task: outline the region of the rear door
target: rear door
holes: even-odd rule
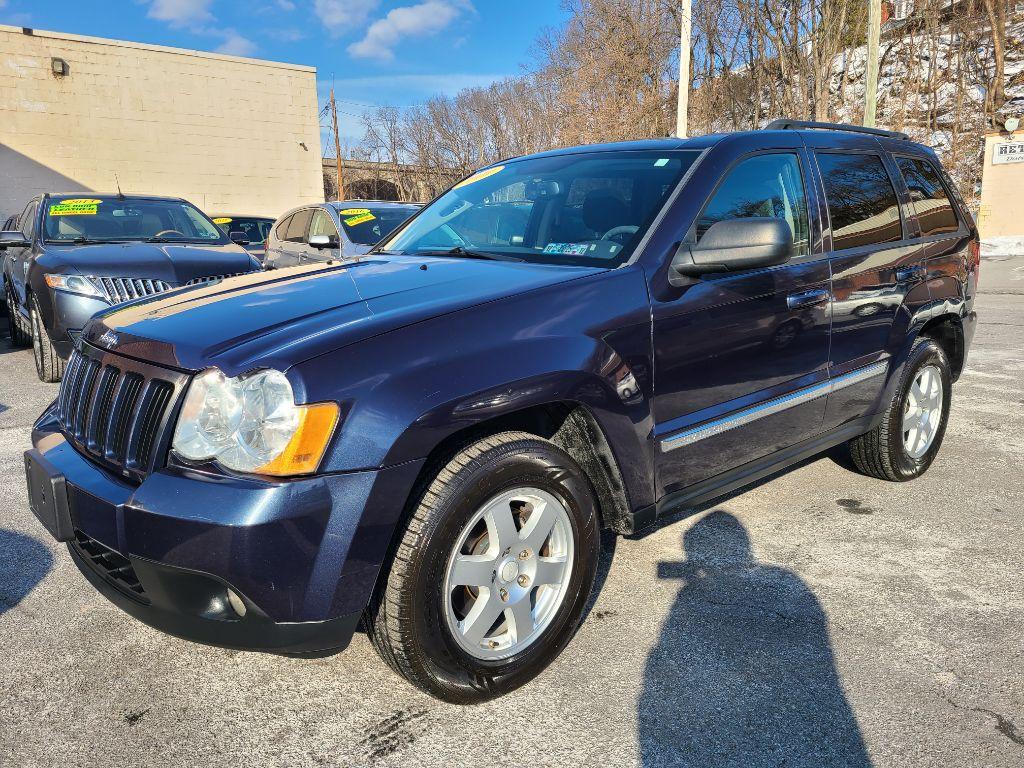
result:
[[[774,267],[708,275],[683,288],[672,290],[652,285],[655,370],[655,438],[658,449],[658,477],[661,495],[674,493],[688,486],[812,437],[820,430],[825,406],[829,336],[829,269],[817,238],[817,206],[809,182],[809,165],[797,133],[774,138],[794,143],[793,148],[763,150],[738,156],[727,169],[685,238],[696,243],[712,224],[727,219],[770,216],[787,220],[794,235],[794,253],[788,263]],[[715,164],[704,163],[699,172]]]
[[[307,234],[312,217],[313,209],[302,209],[291,216],[276,229],[278,237],[274,257],[274,267],[281,268],[295,266],[304,263],[308,260],[309,247],[307,243]]]
[[[909,320],[915,308],[928,303],[928,290],[913,221],[907,220],[903,185],[894,183],[898,172],[893,162],[873,138],[846,140],[842,150],[822,146],[814,152],[827,213],[826,246],[830,248],[833,302],[832,339],[830,359],[831,392],[825,418],[825,428],[836,427],[870,413],[885,382],[890,359],[904,343]]]

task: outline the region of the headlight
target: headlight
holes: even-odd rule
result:
[[[79,275],[69,274],[46,274],[44,277],[45,281],[50,288],[58,289],[82,295],[104,298],[104,294],[99,289],[92,281],[85,277]]]
[[[307,474],[315,471],[327,447],[337,422],[339,410],[335,402],[296,406],[290,383],[284,374],[275,370],[262,370],[252,374],[230,378],[217,369],[209,369],[192,380],[179,417],[172,446],[178,456],[195,461],[214,460],[226,468],[238,472],[277,475]]]

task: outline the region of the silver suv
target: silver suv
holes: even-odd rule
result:
[[[362,255],[421,208],[422,204],[375,201],[337,201],[297,207],[280,217],[269,234],[266,244],[265,268],[273,269]]]

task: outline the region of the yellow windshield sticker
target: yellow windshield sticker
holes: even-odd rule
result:
[[[96,215],[98,206],[103,201],[96,199],[69,199],[51,204],[49,211],[49,216],[76,215]]]
[[[343,222],[346,226],[351,227],[374,220],[376,218],[372,213],[368,212],[344,219]]]
[[[213,218],[213,222],[218,225],[231,223],[233,220],[232,218],[224,217]]]
[[[370,213],[370,210],[366,208],[350,208],[339,211],[339,216],[356,216],[368,214]]]
[[[455,185],[453,188],[456,189],[472,184],[501,172],[506,167],[502,165],[503,166],[496,166],[476,173]]]

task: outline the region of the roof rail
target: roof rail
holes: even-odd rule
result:
[[[773,121],[766,126],[764,130],[793,130],[810,129],[835,130],[868,134],[878,136],[882,136],[895,139],[910,140],[910,138],[906,133],[849,124],[781,119]]]

